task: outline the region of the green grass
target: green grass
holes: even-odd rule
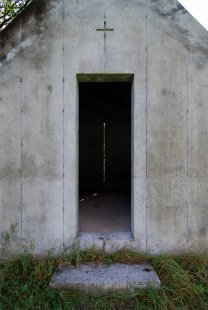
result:
[[[0,310],[19,309],[114,309],[132,309],[147,310],[156,309],[161,310],[165,309],[190,310],[208,310],[208,256],[184,254],[180,256],[168,255],[152,256],[135,252],[131,252],[123,250],[113,254],[106,254],[102,252],[96,252],[93,248],[91,251],[82,253],[77,251],[72,254],[65,257],[51,258],[52,257],[37,259],[31,255],[23,256],[20,258],[5,262],[0,262]],[[162,286],[159,290],[149,288],[136,293],[126,294],[114,294],[102,297],[92,297],[81,294],[77,292],[72,292],[67,295],[63,295],[53,291],[48,286],[53,273],[56,269],[63,265],[78,265],[89,262],[102,263],[109,265],[116,262],[131,264],[136,263],[151,263],[155,268],[161,280]]]

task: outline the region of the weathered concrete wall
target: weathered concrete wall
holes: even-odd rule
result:
[[[17,59],[14,59],[5,66],[0,66],[0,146],[0,230],[2,251],[18,251],[21,244],[21,205],[22,207],[21,198],[21,86],[20,82],[21,78],[20,74],[21,66]],[[13,38],[6,37],[7,41],[7,52],[13,49],[13,39],[19,45],[21,41],[21,33],[19,27],[14,34]],[[8,242],[8,237],[6,233],[11,229],[11,234],[14,229],[11,225],[15,225],[15,234],[13,232],[12,241]],[[4,250],[4,243],[7,242],[7,248]],[[6,48],[2,48],[3,55]],[[12,53],[8,57],[12,57]]]
[[[186,248],[187,229],[186,224],[186,193],[187,141],[187,59],[188,51],[173,35],[172,31],[175,27],[177,16],[171,19],[164,17],[158,22],[158,13],[153,12],[148,18],[148,25],[147,36],[148,40],[147,65],[147,175],[147,246],[150,251],[170,250],[176,248],[179,250]],[[187,14],[183,14],[184,23],[187,19]]]
[[[1,188],[2,194],[1,215],[1,235],[10,231],[10,225],[15,225],[18,239],[22,249],[35,246],[38,252],[47,249],[63,246],[63,14],[62,1],[56,1],[49,3],[45,1],[36,2],[21,15],[17,24],[14,20],[14,29],[2,32],[2,40],[5,44],[3,56],[4,60],[1,63],[1,91],[1,108],[4,113],[1,118],[2,145],[1,150],[1,168],[6,177],[0,179],[3,184]],[[4,37],[7,32],[11,35],[11,38]],[[11,33],[15,34],[14,38]]]
[[[78,93],[76,74],[81,73],[134,73],[134,79],[132,92],[133,126],[132,216],[132,232],[135,239],[134,246],[141,250],[153,252],[208,249],[208,109],[206,100],[208,96],[208,33],[176,1],[114,0],[109,1],[95,0],[90,1],[84,0],[36,0],[5,30],[0,34],[0,166],[0,229],[2,253],[24,249],[24,246],[34,246],[37,253],[54,247],[58,250],[73,243],[77,236],[78,210]],[[95,30],[102,27],[106,15],[107,26],[114,28],[114,32],[108,32],[105,46],[103,33]],[[10,231],[10,243],[6,233]]]

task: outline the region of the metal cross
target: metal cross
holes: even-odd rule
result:
[[[107,28],[106,25],[106,21],[104,21],[104,28],[103,29],[99,28],[95,30],[100,31],[104,31],[104,37],[106,40],[106,32],[109,31],[114,31],[114,29],[112,28]]]

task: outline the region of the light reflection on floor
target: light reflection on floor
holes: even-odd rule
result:
[[[79,220],[79,231],[84,232],[126,232],[130,231],[131,221],[131,209],[130,194],[124,193],[85,193],[80,195]]]

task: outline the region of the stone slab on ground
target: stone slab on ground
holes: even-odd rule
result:
[[[79,268],[75,267],[65,267],[59,272],[55,272],[49,285],[52,288],[61,291],[69,291],[74,290],[83,292],[88,294],[95,295],[102,295],[114,292],[133,292],[150,286],[156,288],[160,288],[160,280],[154,269],[151,265],[144,264],[134,265],[118,264],[114,264],[110,266],[90,264],[88,265],[81,265]]]

